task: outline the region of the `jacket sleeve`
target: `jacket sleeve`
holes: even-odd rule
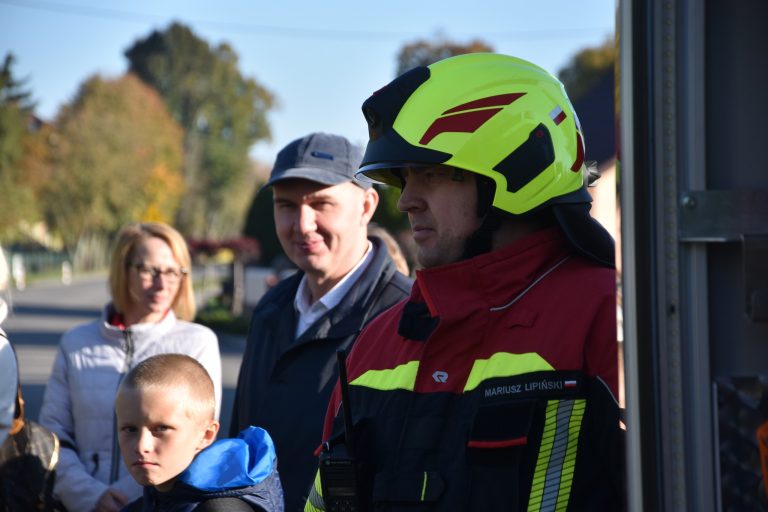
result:
[[[248,425],[240,423],[246,422],[247,418],[241,418],[241,409],[245,408],[246,401],[249,399],[248,386],[250,382],[250,374],[252,370],[254,354],[252,354],[255,340],[251,339],[254,334],[254,324],[256,313],[253,313],[244,352],[242,359],[235,391],[229,430],[228,437],[236,437],[239,432]]]
[[[53,491],[70,511],[92,511],[100,496],[107,490],[107,485],[97,480],[89,474],[76,452],[72,449],[62,446],[56,472],[56,480]],[[62,442],[77,446],[74,431],[74,419],[72,413],[72,405],[67,376],[67,361],[64,349],[60,348],[54,362],[52,373],[47,384],[38,422],[54,432]]]

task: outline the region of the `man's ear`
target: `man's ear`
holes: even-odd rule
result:
[[[368,224],[373,216],[378,204],[379,200],[379,196],[377,191],[372,187],[363,190],[364,194],[363,212],[363,216],[364,224]]]
[[[207,423],[203,435],[198,446],[198,452],[204,449],[212,444],[216,440],[217,434],[220,428],[220,423],[216,420],[212,420]]]

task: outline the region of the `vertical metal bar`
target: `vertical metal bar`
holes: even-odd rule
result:
[[[681,327],[683,333],[682,358],[684,394],[687,398],[683,407],[687,489],[686,494],[688,509],[706,512],[718,510],[715,455],[713,424],[714,418],[710,369],[710,348],[708,318],[707,252],[705,243],[680,243],[681,295],[685,297],[685,303],[680,305]],[[680,120],[678,184],[681,190],[703,190],[707,188],[705,143],[706,138],[705,57],[705,1],[682,1],[678,26],[678,76],[685,77],[678,86]]]
[[[657,202],[655,206],[657,218],[654,228],[657,245],[656,257],[659,263],[657,295],[655,302],[659,324],[659,344],[658,359],[660,384],[661,460],[665,475],[664,510],[687,510],[685,473],[686,457],[684,428],[680,315],[680,266],[678,246],[678,134],[684,131],[678,120],[678,98],[677,91],[679,58],[677,48],[677,7],[684,5],[685,0],[655,0],[653,25],[655,52],[653,56],[654,78],[653,87],[657,91],[654,98],[656,144],[654,155],[654,165],[657,177],[655,183]],[[681,83],[686,83],[683,75]]]
[[[652,241],[648,223],[642,220],[652,216],[647,204],[650,197],[652,131],[650,125],[652,121],[649,54],[651,44],[649,4],[641,0],[622,0],[619,5],[619,38],[620,60],[619,66],[620,122],[620,181],[622,244],[622,266],[625,390],[627,414],[627,471],[628,509],[633,512],[659,509],[662,475],[658,470],[656,390],[653,365],[656,339],[653,312],[649,306],[652,293],[651,259],[647,254]]]

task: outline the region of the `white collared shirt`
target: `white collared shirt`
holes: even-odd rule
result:
[[[349,290],[358,280],[369,266],[373,256],[372,243],[368,240],[368,245],[365,253],[358,263],[329,291],[312,304],[310,304],[310,292],[307,282],[306,274],[302,277],[293,303],[298,316],[294,339],[298,339],[308,328],[329,311],[339,304]]]

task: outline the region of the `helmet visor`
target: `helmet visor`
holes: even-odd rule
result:
[[[364,165],[355,173],[355,178],[361,181],[376,184],[387,185],[402,188],[403,186],[402,169],[409,169],[419,170],[443,166],[441,164],[429,163],[392,162],[379,163]]]
[[[357,170],[355,174],[355,178],[360,181],[375,184],[392,186],[402,188],[402,184],[398,169],[407,166],[404,164],[398,164],[389,162],[366,165]]]

